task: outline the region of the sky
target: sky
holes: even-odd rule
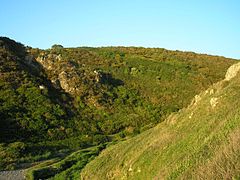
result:
[[[110,46],[128,46],[157,47],[175,50],[191,51],[240,59],[240,0],[33,0],[0,0],[0,36],[6,36],[27,45],[44,49],[49,48],[54,44],[60,44],[66,47],[70,47],[91,46],[95,47]]]

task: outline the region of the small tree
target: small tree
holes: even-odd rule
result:
[[[51,52],[55,53],[60,54],[64,47],[62,45],[54,44],[51,48]]]
[[[64,47],[63,46],[58,44],[54,44],[54,46],[53,44],[51,48],[53,49],[57,49],[55,50],[59,49],[63,49]]]

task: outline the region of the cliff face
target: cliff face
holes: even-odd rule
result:
[[[172,114],[163,122],[156,127],[145,132],[131,139],[121,142],[106,149],[95,159],[87,165],[81,174],[81,179],[177,179],[230,179],[239,178],[240,158],[239,159],[240,146],[239,142],[240,122],[240,104],[239,100],[240,96],[239,90],[240,82],[239,63],[233,65],[228,69],[225,79],[216,83],[195,97],[190,105],[177,113]]]
[[[60,89],[62,88],[65,92],[73,94],[77,93],[78,89],[81,89],[77,86],[80,85],[80,79],[79,75],[76,71],[76,68],[72,65],[62,60],[61,54],[48,53],[44,52],[43,51],[36,59],[36,61],[40,63],[44,68],[45,70],[49,75],[49,77],[54,86]]]
[[[73,96],[83,95],[84,87],[85,89],[88,84],[93,84],[99,82],[99,80],[96,74],[93,70],[86,68],[81,68],[82,64],[81,64],[66,57],[63,58],[61,54],[59,53],[54,52],[50,51],[51,52],[44,52],[40,53],[36,59],[44,68],[49,78],[54,85],[56,87],[65,91]]]

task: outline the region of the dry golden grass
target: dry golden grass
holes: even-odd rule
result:
[[[231,133],[230,133],[228,141],[224,144],[218,149],[217,149],[212,158],[208,160],[209,161],[204,164],[200,165],[193,173],[194,176],[198,179],[227,179],[240,178],[240,129],[238,129]]]

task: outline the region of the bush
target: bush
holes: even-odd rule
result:
[[[98,135],[100,134],[93,136],[93,145],[96,145],[108,142],[109,140],[109,138],[105,135]]]

